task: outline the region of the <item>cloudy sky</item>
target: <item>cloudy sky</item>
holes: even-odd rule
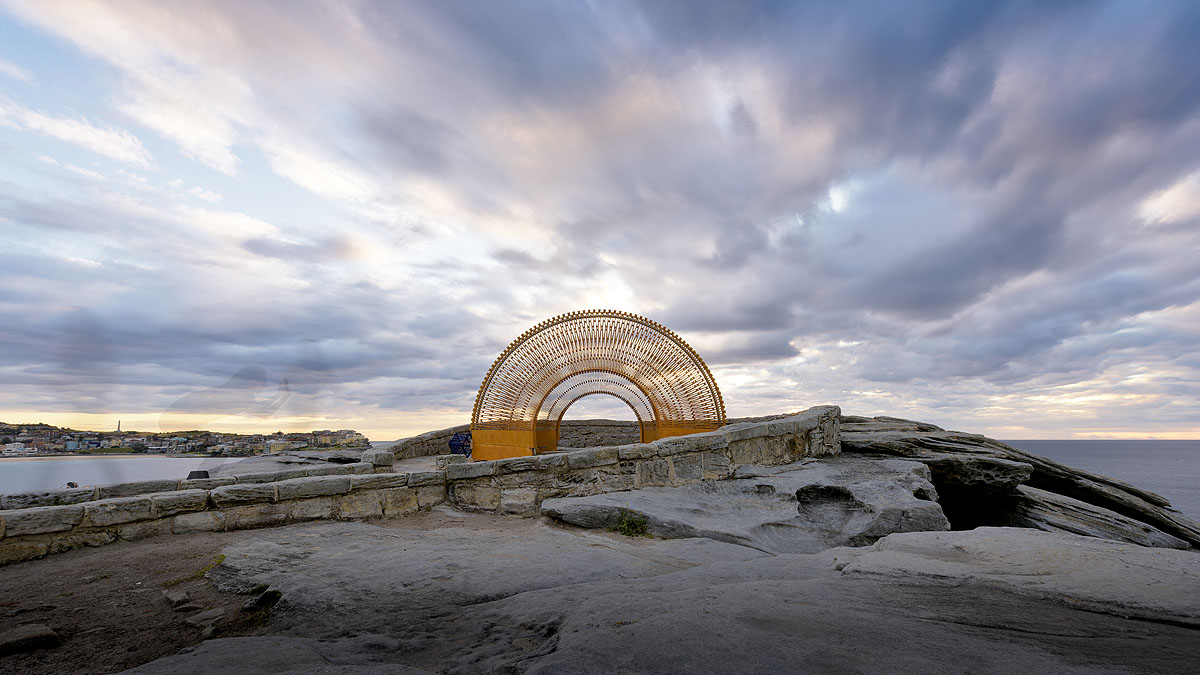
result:
[[[659,320],[688,340],[712,366],[731,415],[764,414],[835,402],[848,413],[901,415],[1003,438],[1200,437],[1200,3],[1170,2],[604,2],[216,2],[0,0],[0,420],[153,430],[197,426],[237,431],[352,427],[380,441],[466,421],[487,366],[512,338],[541,319],[578,308],[619,308]],[[569,416],[606,411],[583,401]]]

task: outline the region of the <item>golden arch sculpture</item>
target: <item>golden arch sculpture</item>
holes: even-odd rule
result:
[[[642,442],[715,429],[725,424],[725,407],[715,380],[701,357],[681,338],[658,322],[630,313],[607,310],[589,310],[563,314],[541,322],[518,337],[499,356],[488,371],[477,394],[471,424],[473,460],[486,460],[551,452],[557,449],[559,423],[569,406],[587,395],[608,395],[620,399],[632,409],[640,425]]]

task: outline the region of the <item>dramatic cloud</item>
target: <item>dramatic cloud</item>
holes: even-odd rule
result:
[[[143,168],[150,168],[154,162],[139,139],[128,131],[110,126],[92,124],[86,120],[51,116],[0,101],[0,123],[20,129],[39,132],[103,155]]]
[[[3,417],[60,414],[228,415],[218,424],[350,426],[392,436],[465,420],[486,365],[520,331],[558,312],[602,305],[646,314],[677,330],[710,361],[733,416],[837,402],[850,412],[908,415],[1001,436],[1199,434],[1200,190],[1200,7],[1193,3],[731,3],[727,2],[389,3],[85,2],[9,2],[1,20],[30,39],[5,48],[0,73],[16,84],[0,101],[0,234],[0,290]],[[197,404],[231,392],[238,411]]]

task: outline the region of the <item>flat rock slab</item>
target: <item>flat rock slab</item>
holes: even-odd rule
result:
[[[938,504],[928,470],[922,463],[900,460],[838,457],[804,461],[779,467],[742,467],[735,473],[736,479],[671,488],[648,488],[634,491],[544,500],[541,513],[580,527],[605,528],[614,526],[625,512],[645,520],[650,534],[666,538],[702,537],[741,545],[772,553],[811,553],[837,546],[870,544],[891,532],[948,530],[950,525]]]
[[[463,517],[461,526],[416,531],[382,527],[365,523],[324,523],[262,531],[261,536],[225,549],[225,561],[206,575],[223,588],[240,592],[263,584],[283,594],[275,614],[300,614],[336,625],[341,612],[356,617],[374,616],[384,627],[397,619],[392,613],[400,607],[407,611],[470,605],[537,589],[586,581],[653,576],[713,562],[761,557],[764,553],[713,541],[629,540],[613,536],[567,530],[531,520],[508,521],[514,528],[478,529],[470,526],[481,518]]]
[[[278,472],[294,469],[308,469],[333,464],[318,458],[302,457],[289,454],[279,453],[278,454],[260,455],[220,465],[209,470],[211,477],[239,476],[253,474]]]
[[[178,607],[186,605],[191,601],[190,595],[187,591],[179,589],[167,589],[163,591],[163,595],[167,602],[171,604],[174,607]]]
[[[26,624],[0,633],[0,656],[39,649],[53,648],[59,646],[60,639],[56,632],[47,626],[39,624]]]
[[[350,463],[359,462],[367,448],[354,448],[348,449],[306,450],[292,450],[285,453],[292,456],[337,463]]]
[[[1087,538],[1025,530],[893,534],[868,548],[837,548],[814,554],[768,554],[704,539],[646,540],[558,527],[528,520],[463,514],[456,523],[421,529],[388,525],[324,523],[261,531],[260,546],[227,546],[227,561],[213,570],[232,584],[268,583],[284,592],[269,625],[276,635],[210,640],[196,649],[127,671],[141,675],[229,672],[300,673],[582,673],[803,672],[984,673],[1042,672],[1065,673],[1189,672],[1200,657],[1198,631],[1186,625],[1196,604],[1195,553],[1121,545]],[[1119,580],[1140,574],[1145,578],[1121,591]],[[1132,606],[1150,621],[1121,618]]]
[[[1063,533],[1051,533],[1028,529],[987,527],[965,532],[930,532],[895,534],[856,554],[843,550],[841,554],[858,556],[843,567],[843,574],[881,575],[896,578],[930,578],[948,580],[966,580],[1003,585],[1023,594],[1126,616],[1200,625],[1200,553],[1140,546]]]
[[[207,626],[215,623],[224,618],[225,610],[221,608],[214,608],[194,614],[186,619],[186,623],[198,626]]]
[[[243,673],[288,675],[428,675],[428,671],[392,663],[363,663],[372,658],[378,659],[389,648],[394,649],[396,641],[380,636],[334,642],[282,636],[269,636],[257,638],[231,638],[205,641],[193,649],[126,671],[130,675],[209,675],[213,673]]]

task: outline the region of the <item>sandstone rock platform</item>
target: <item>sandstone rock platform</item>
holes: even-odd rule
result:
[[[195,649],[126,671],[140,675],[237,671],[281,673],[495,673],[885,672],[1064,673],[1185,672],[1200,658],[1196,611],[1200,558],[1195,552],[1134,546],[1074,535],[1010,528],[891,534],[869,547],[829,549],[815,554],[768,554],[752,548],[705,539],[632,539],[609,533],[560,527],[547,521],[449,512],[383,524],[317,523],[263,531],[225,549],[226,559],[209,576],[231,588],[266,584],[283,593],[268,636],[208,640]]]

